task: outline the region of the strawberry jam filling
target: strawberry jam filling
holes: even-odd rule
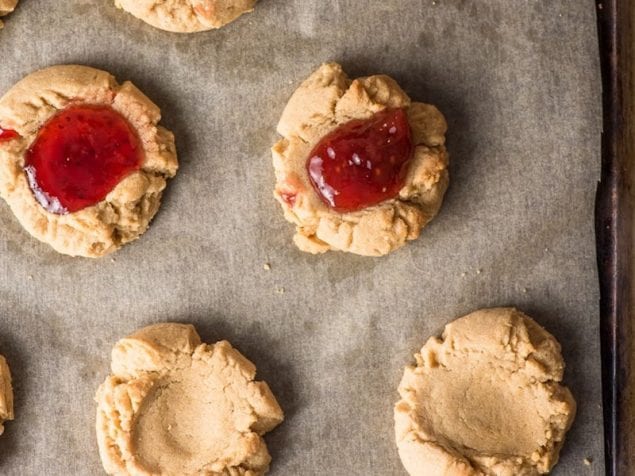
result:
[[[356,211],[395,197],[403,186],[407,170],[407,166],[413,155],[414,150],[410,128],[405,110],[401,109],[380,111],[369,119],[351,121],[340,126],[322,139],[312,151],[307,162],[307,168],[312,185],[324,203],[339,212],[347,212]]]
[[[26,153],[25,168],[30,187],[39,203],[49,212],[59,214],[74,212],[95,204],[104,199],[117,185],[123,178],[140,168],[142,160],[142,151],[137,134],[125,118],[108,106],[76,105],[63,110],[55,115],[41,127],[34,142]]]
[[[4,129],[0,126],[0,142],[4,141],[8,141],[13,139],[19,137],[19,135],[16,131],[8,129]]]

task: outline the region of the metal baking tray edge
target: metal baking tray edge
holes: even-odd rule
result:
[[[633,458],[635,451],[632,427],[632,331],[631,312],[633,301],[632,279],[633,203],[631,184],[635,116],[634,112],[633,67],[635,60],[633,48],[634,8],[629,0],[596,0],[603,89],[603,119],[601,180],[597,189],[595,221],[600,288],[600,323],[602,366],[604,431],[606,474],[611,476],[632,475],[634,470]]]

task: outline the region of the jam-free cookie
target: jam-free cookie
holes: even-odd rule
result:
[[[272,147],[276,182],[274,195],[281,205],[286,219],[296,225],[295,243],[301,250],[313,253],[337,250],[369,256],[384,255],[417,238],[421,230],[437,213],[448,185],[448,155],[445,148],[446,121],[437,108],[431,105],[412,101],[392,78],[382,75],[366,77],[351,81],[337,63],[320,66],[293,94],[282,115],[277,130],[284,137]]]
[[[561,384],[564,368],[560,347],[555,338],[528,316],[512,308],[496,308],[477,311],[446,325],[442,338],[431,337],[416,356],[417,365],[407,367],[399,388],[401,400],[394,406],[396,441],[403,464],[411,476],[433,476],[536,475],[548,473],[555,464],[566,434],[574,418],[576,404],[569,390]]]
[[[180,33],[190,33],[204,31],[219,28],[233,21],[243,14],[253,10],[257,0],[115,0],[115,5],[151,25],[160,29]]]
[[[14,419],[13,400],[13,393],[11,381],[11,374],[6,359],[0,354],[0,434],[2,434],[4,430],[3,422]]]
[[[165,323],[146,327],[117,343],[112,352],[112,373],[98,389],[96,399],[98,405],[96,427],[100,454],[106,473],[118,475],[231,475],[258,476],[266,473],[271,459],[262,436],[283,421],[283,413],[266,383],[254,381],[256,367],[226,341],[204,345],[192,325]]]
[[[36,238],[50,245],[58,252],[74,256],[99,257],[112,252],[143,234],[159,207],[162,193],[168,179],[174,176],[178,167],[173,134],[157,124],[161,117],[159,108],[128,81],[119,85],[110,73],[84,66],[67,65],[51,67],[34,73],[21,80],[0,99],[0,192],[24,228]]]
[[[12,12],[15,8],[18,2],[18,0],[0,0],[0,17],[7,15]],[[1,20],[0,22],[0,28],[4,27],[3,26],[3,22]]]

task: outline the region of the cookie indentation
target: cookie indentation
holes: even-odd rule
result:
[[[172,323],[149,326],[118,342],[113,350],[112,373],[97,391],[97,438],[104,467],[109,474],[184,476],[192,475],[219,474],[259,476],[266,473],[271,459],[262,436],[280,423],[283,418],[282,411],[266,383],[255,381],[255,366],[224,340],[212,345],[202,344],[193,326]]]
[[[431,337],[416,356],[417,365],[407,367],[399,387],[401,398],[394,409],[397,446],[404,466],[411,476],[440,476],[452,474],[471,476],[536,475],[548,473],[558,460],[558,454],[575,415],[576,404],[569,390],[561,384],[564,368],[560,347],[554,337],[523,313],[511,308],[497,308],[478,311],[446,325],[442,338]]]

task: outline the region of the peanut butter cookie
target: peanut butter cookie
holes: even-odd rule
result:
[[[12,12],[15,8],[18,2],[18,0],[0,0],[0,17],[7,15]],[[0,22],[0,28],[4,27],[3,26],[3,22],[1,20]]]
[[[112,352],[112,373],[97,391],[97,436],[101,458],[106,472],[115,475],[163,475],[167,476],[214,475],[258,476],[266,473],[271,459],[262,435],[276,427],[283,419],[283,413],[266,383],[254,381],[256,367],[225,340],[211,345],[202,343],[192,325],[166,323],[147,327],[118,342]]]
[[[381,75],[350,80],[337,63],[324,64],[296,90],[284,110],[277,129],[283,138],[272,147],[276,182],[274,195],[283,209],[285,218],[296,226],[295,243],[301,250],[313,253],[337,250],[368,256],[384,255],[417,238],[421,230],[437,213],[448,185],[448,156],[444,145],[447,126],[443,115],[432,105],[412,101],[392,78]]]
[[[173,177],[178,167],[173,134],[157,124],[161,117],[159,108],[130,82],[118,84],[113,76],[103,71],[84,66],[65,65],[51,67],[31,74],[19,82],[0,99],[0,192],[24,228],[36,238],[50,245],[58,252],[74,256],[99,257],[110,253],[143,234],[160,206],[160,200],[168,178]]]
[[[115,0],[115,5],[147,23],[159,29],[180,33],[190,33],[204,31],[219,28],[233,21],[243,14],[253,10],[257,0]]]
[[[397,446],[404,466],[411,476],[528,476],[548,473],[555,464],[566,433],[572,424],[576,408],[575,402],[569,390],[561,384],[564,368],[559,344],[554,337],[523,313],[511,308],[496,308],[477,311],[446,325],[442,338],[431,337],[416,356],[417,365],[407,367],[399,388],[401,398],[394,409]]]
[[[2,434],[4,430],[3,422],[14,419],[13,398],[13,394],[10,369],[4,356],[0,355],[0,434]]]

